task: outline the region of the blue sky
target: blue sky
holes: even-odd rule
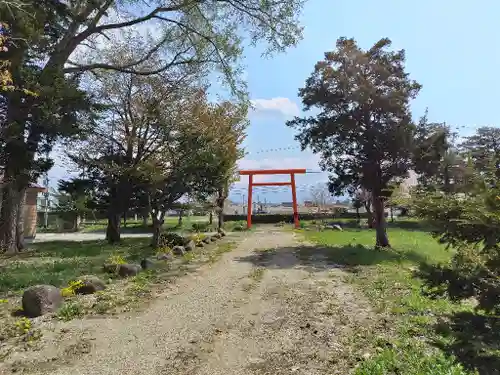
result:
[[[499,99],[500,77],[496,72],[500,65],[500,44],[497,24],[500,16],[500,1],[482,0],[474,2],[443,0],[437,1],[423,0],[416,2],[389,0],[308,0],[303,11],[304,38],[297,47],[270,59],[262,59],[261,48],[247,49],[245,61],[248,87],[256,108],[250,115],[251,124],[245,144],[248,154],[240,163],[241,168],[301,167],[318,171],[318,157],[308,152],[300,152],[294,139],[294,131],[285,126],[285,121],[293,116],[301,114],[301,104],[297,95],[298,90],[312,71],[315,63],[323,57],[323,52],[333,50],[338,36],[354,37],[363,48],[368,48],[380,38],[389,37],[395,49],[405,48],[407,59],[407,71],[424,87],[413,105],[413,115],[418,118],[428,106],[430,121],[444,121],[453,126],[459,127],[462,134],[470,134],[476,127],[500,124]],[[323,173],[297,177],[299,199],[307,199],[310,185],[328,179]],[[269,201],[290,201],[289,189],[279,193],[264,192],[254,192]],[[248,180],[241,180],[230,198],[240,200],[246,186]],[[59,165],[48,175],[53,179],[61,178],[64,172]],[[260,152],[264,150],[295,147],[290,150],[278,152]]]
[[[310,0],[305,7],[302,20],[305,27],[303,40],[297,47],[270,60],[260,58],[261,49],[246,50],[246,62],[249,90],[257,108],[251,115],[251,124],[245,146],[250,154],[240,163],[243,168],[296,167],[303,167],[318,170],[317,157],[308,152],[294,150],[283,152],[255,153],[262,149],[273,149],[297,145],[293,137],[294,131],[285,126],[286,119],[302,110],[297,92],[312,71],[315,63],[322,58],[324,52],[334,49],[337,37],[355,37],[362,48],[368,48],[380,38],[389,37],[393,42],[393,49],[406,49],[407,71],[424,87],[413,105],[413,115],[418,118],[428,106],[430,121],[444,121],[460,130],[461,134],[469,134],[479,126],[500,124],[499,99],[500,77],[496,72],[500,65],[500,42],[497,24],[500,16],[500,1],[486,0],[474,2],[443,0],[437,1],[423,0],[416,2],[389,0],[374,1],[370,0]],[[302,199],[307,198],[308,185],[327,179],[326,174],[312,174],[297,178],[297,182],[305,192],[299,193]],[[288,192],[260,194],[270,200],[290,200]],[[248,180],[242,180],[238,187],[244,187]]]

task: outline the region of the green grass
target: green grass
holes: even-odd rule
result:
[[[208,216],[190,216],[192,217],[185,216],[182,221],[182,225],[178,227],[178,217],[165,217],[164,228],[166,230],[189,230],[194,223],[201,223],[205,222],[208,223]],[[149,220],[147,227],[143,227],[143,223],[141,219],[136,221],[131,219],[127,221],[127,225],[124,227],[122,221],[121,229],[123,233],[147,233],[152,232],[152,225]],[[94,223],[90,221],[85,225],[82,231],[85,232],[101,232],[106,230],[107,224],[107,220],[100,220]]]
[[[49,242],[30,245],[30,251],[17,257],[0,259],[0,293],[10,291],[17,291],[36,284],[49,284],[57,286],[65,286],[70,281],[79,276],[86,274],[91,274],[108,278],[103,272],[102,267],[106,260],[112,255],[118,255],[131,262],[136,262],[153,252],[149,245],[150,239],[124,239],[120,245],[110,245],[104,241],[69,242]]]
[[[417,375],[431,374],[468,375],[476,373],[471,369],[478,363],[469,360],[456,350],[457,336],[448,329],[445,335],[436,330],[439,324],[451,327],[450,318],[461,313],[471,313],[472,307],[466,304],[455,304],[446,299],[431,299],[422,293],[422,282],[414,275],[420,264],[431,264],[448,261],[452,254],[428,234],[414,227],[410,229],[389,228],[389,238],[393,249],[374,249],[375,234],[373,230],[348,229],[341,232],[328,230],[323,232],[299,230],[307,240],[315,243],[319,246],[305,247],[298,251],[298,256],[304,261],[319,254],[324,261],[345,267],[347,273],[346,280],[354,285],[369,299],[378,317],[388,319],[389,330],[378,328],[363,338],[363,342],[355,344],[374,353],[367,358],[363,359],[354,372],[355,375],[390,375],[394,374]],[[495,374],[495,367],[483,368],[481,374]],[[380,344],[380,337],[385,335],[386,339]],[[462,364],[456,357],[460,357]]]

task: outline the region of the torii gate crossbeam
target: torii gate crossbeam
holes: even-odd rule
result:
[[[272,170],[243,170],[238,173],[241,175],[248,175],[249,177],[248,193],[247,212],[247,228],[251,228],[252,224],[252,190],[254,186],[291,186],[293,207],[293,215],[295,228],[299,228],[299,218],[298,213],[296,191],[295,174],[305,174],[307,169],[274,169]],[[253,182],[253,175],[276,175],[278,174],[290,174],[290,182]]]

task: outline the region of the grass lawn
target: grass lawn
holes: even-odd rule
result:
[[[499,374],[500,351],[491,349],[499,346],[500,340],[491,345],[485,334],[491,332],[485,329],[484,317],[473,313],[471,303],[456,304],[444,298],[433,299],[424,295],[421,281],[414,274],[421,263],[432,264],[449,260],[451,254],[428,233],[413,229],[389,228],[389,237],[393,250],[374,249],[375,235],[374,230],[362,229],[349,229],[342,231],[328,231],[300,230],[306,240],[318,244],[318,247],[304,247],[305,252],[320,252],[330,262],[344,267],[348,271],[346,279],[368,298],[379,318],[388,322],[389,329],[374,328],[372,332],[360,336],[354,345],[369,348],[376,354],[362,361],[355,371],[355,375],[385,375],[400,374],[405,375],[444,374],[453,375],[476,374],[473,369],[477,368],[480,374]]]
[[[169,217],[165,217],[164,230],[184,230],[191,229],[193,224],[206,222],[208,225],[208,216],[189,216],[183,217],[182,226],[178,227],[178,217]],[[125,228],[122,221],[121,228],[122,232],[134,233],[135,232],[139,233],[150,232],[152,231],[151,222],[149,221],[149,226],[144,228],[142,220],[138,220],[128,219]],[[106,230],[107,220],[100,220],[94,223],[90,219],[81,231],[86,232],[101,232]],[[214,216],[214,222],[216,225],[216,219]]]
[[[38,284],[49,284],[57,286],[65,286],[71,280],[78,276],[89,274],[110,277],[103,273],[102,267],[105,261],[112,255],[118,255],[131,262],[137,262],[146,256],[151,255],[153,251],[149,245],[151,240],[147,239],[134,239],[128,238],[118,245],[110,245],[105,241],[67,242],[62,241],[31,244],[28,252],[15,257],[0,257],[0,293],[4,294],[9,291],[13,292],[20,291],[24,288]]]

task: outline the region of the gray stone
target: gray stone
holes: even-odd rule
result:
[[[196,246],[201,248],[205,246],[204,242],[198,242],[196,245]]]
[[[342,227],[340,225],[336,224],[330,224],[329,223],[328,228],[337,230],[342,231],[343,231]]]
[[[211,240],[209,237],[205,237],[202,241],[203,243],[208,244],[212,241]]]
[[[181,256],[185,254],[185,248],[182,246],[174,246],[172,249],[173,254]]]
[[[225,237],[226,235],[226,234],[223,230],[219,230],[218,233],[219,233],[221,237]]]
[[[124,277],[136,276],[142,269],[142,267],[138,264],[122,264],[118,265],[118,272],[117,272],[119,276]]]
[[[36,285],[25,290],[22,297],[22,305],[24,314],[29,317],[37,317],[55,311],[60,307],[62,300],[61,290],[55,286],[49,285]]]
[[[106,284],[100,279],[94,275],[85,275],[78,278],[77,277],[77,281],[82,281],[83,285],[75,290],[75,294],[92,294],[98,291],[106,290]]]
[[[118,269],[118,265],[114,264],[104,264],[103,267],[103,271],[107,273],[116,273]]]
[[[143,259],[140,264],[142,269],[145,270],[153,269],[155,268],[155,264],[152,260],[148,259]]]
[[[195,242],[192,240],[191,240],[186,244],[185,245],[185,250],[189,252],[190,251],[194,250],[196,246]]]
[[[212,237],[217,239],[221,239],[222,237],[223,236],[219,233],[217,233],[212,236]]]
[[[213,236],[211,236],[210,239],[210,241],[215,242],[216,242],[218,238]]]
[[[160,253],[158,254],[157,255],[157,260],[172,260],[173,258],[172,254],[170,253]]]

